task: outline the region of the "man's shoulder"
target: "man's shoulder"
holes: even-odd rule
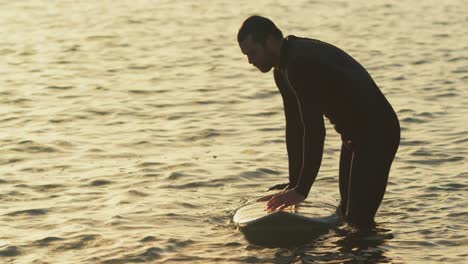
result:
[[[289,46],[292,52],[300,54],[301,53],[305,53],[301,55],[307,55],[307,54],[316,50],[326,48],[326,46],[331,44],[329,44],[320,40],[312,38],[301,37],[297,37],[297,36],[292,35],[287,37]]]
[[[322,47],[325,43],[319,40],[315,39],[307,38],[292,36],[287,36],[288,43],[288,47],[286,68],[296,67],[298,66],[300,67],[304,65],[314,65],[318,64],[322,61],[322,57],[321,53],[324,47]]]

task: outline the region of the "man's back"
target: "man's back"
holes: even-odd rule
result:
[[[304,96],[305,103],[317,105],[314,109],[322,112],[335,126],[336,130],[345,138],[357,140],[365,136],[368,126],[383,118],[395,115],[392,108],[371,77],[364,67],[342,50],[330,44],[317,40],[290,36],[284,40],[281,52],[280,68],[283,76],[296,90],[298,86],[305,86],[303,91],[296,91],[297,96]],[[298,83],[302,85],[293,85]]]

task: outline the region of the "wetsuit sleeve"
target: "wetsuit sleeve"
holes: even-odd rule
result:
[[[302,165],[303,157],[302,149],[303,145],[303,127],[300,115],[298,100],[294,92],[289,85],[280,71],[275,69],[274,74],[275,82],[282,96],[286,123],[286,145],[288,157],[289,173],[289,184],[288,189],[296,187]]]
[[[303,165],[296,185],[295,190],[307,197],[311,187],[315,180],[321,165],[325,135],[325,129],[323,116],[323,112],[320,108],[317,93],[322,88],[323,84],[319,76],[310,77],[313,72],[310,63],[306,61],[295,60],[288,65],[287,74],[290,84],[296,92],[303,125]]]

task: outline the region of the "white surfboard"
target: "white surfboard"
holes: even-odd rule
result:
[[[259,244],[265,244],[264,242],[271,244],[284,243],[289,244],[309,239],[328,232],[330,229],[339,225],[340,221],[339,215],[336,214],[336,205],[329,200],[325,201],[316,198],[311,201],[306,201],[297,206],[287,208],[281,211],[274,211],[270,212],[266,211],[266,202],[254,202],[246,205],[237,210],[233,218],[233,222],[245,236],[250,241]]]

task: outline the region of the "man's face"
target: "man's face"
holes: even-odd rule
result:
[[[263,73],[269,72],[273,66],[272,62],[272,57],[268,49],[259,43],[253,40],[251,35],[250,35],[239,44],[241,49],[242,53],[246,55],[250,64],[252,64],[259,69]]]

